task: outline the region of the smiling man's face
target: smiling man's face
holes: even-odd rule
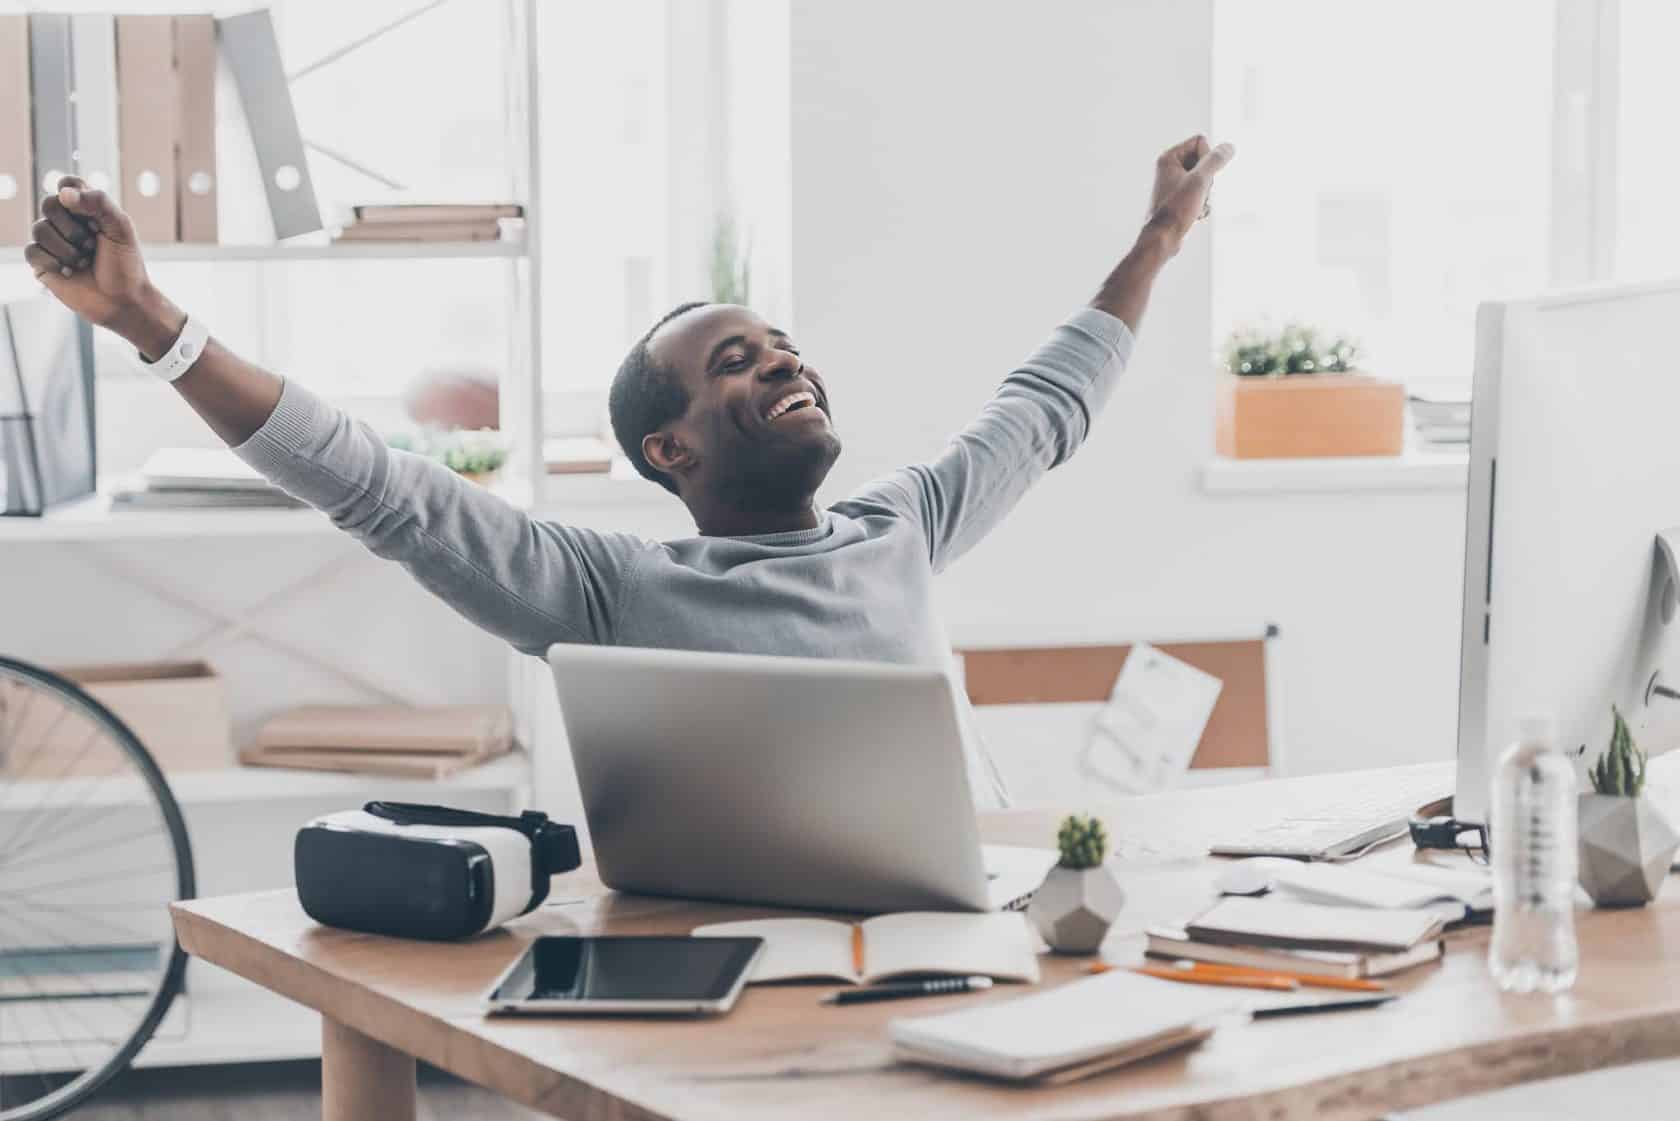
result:
[[[688,487],[708,491],[737,510],[791,511],[808,504],[840,453],[841,443],[832,425],[828,395],[822,376],[803,361],[792,339],[746,308],[733,305],[706,305],[686,312],[661,327],[648,342],[650,357],[678,374],[690,400],[684,415],[664,429],[693,460],[681,472]]]

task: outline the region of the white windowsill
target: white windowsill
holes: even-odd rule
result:
[[[1462,491],[1467,483],[1468,453],[1409,451],[1399,456],[1307,459],[1272,459],[1236,460],[1220,457],[1209,461],[1202,469],[1202,490],[1212,494],[1405,493]]]

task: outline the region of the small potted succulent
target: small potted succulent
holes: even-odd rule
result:
[[[1397,455],[1403,450],[1405,398],[1403,385],[1359,371],[1359,345],[1344,337],[1326,339],[1312,327],[1292,323],[1274,332],[1252,327],[1233,331],[1223,351],[1216,401],[1216,449],[1230,459]]]
[[[1581,885],[1598,906],[1641,906],[1654,899],[1669,871],[1680,837],[1670,823],[1643,797],[1648,757],[1636,746],[1622,713],[1612,706],[1613,728],[1609,746],[1588,772],[1594,792],[1578,796],[1579,877]]]
[[[1093,816],[1070,815],[1062,821],[1057,836],[1060,861],[1053,867],[1027,907],[1029,918],[1052,949],[1058,953],[1087,954],[1096,952],[1122,907],[1125,898],[1114,872],[1104,864],[1108,840],[1102,823]]]

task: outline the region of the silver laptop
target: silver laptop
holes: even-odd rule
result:
[[[981,845],[965,762],[956,700],[947,676],[932,668],[794,658],[556,644],[549,652],[601,879],[615,889],[652,894],[872,913],[903,910],[987,910],[1023,905],[1055,860],[1053,851]]]

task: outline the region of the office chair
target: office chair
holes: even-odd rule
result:
[[[181,987],[185,956],[175,941],[167,905],[195,894],[193,862],[180,808],[154,760],[126,725],[80,687],[52,672],[0,656],[0,1121],[39,1121],[66,1116],[128,1065],[164,1019]]]

